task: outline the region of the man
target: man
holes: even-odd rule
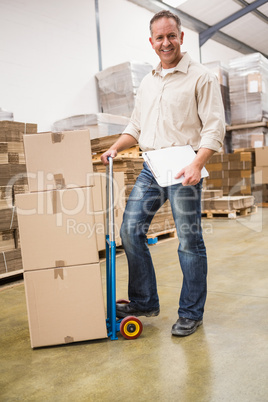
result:
[[[154,215],[164,202],[169,198],[179,240],[178,254],[183,276],[183,280],[178,311],[179,318],[172,328],[172,335],[183,336],[192,334],[202,323],[207,291],[207,257],[201,229],[201,191],[202,187],[201,170],[213,153],[221,148],[224,136],[224,111],[217,77],[200,64],[192,61],[189,55],[180,51],[184,36],[179,18],[168,11],[162,11],[154,15],[150,22],[151,36],[149,40],[160,60],[158,67],[144,78],[139,88],[134,109],[130,122],[119,139],[101,158],[104,164],[108,163],[108,157],[116,157],[117,153],[138,143],[143,151],[190,144],[197,153],[193,162],[177,173],[176,178],[184,177],[182,183],[162,188],[158,185],[146,164],[138,178],[127,203],[121,229],[122,242],[127,256],[129,268],[129,304],[117,304],[116,309],[119,318],[131,315],[157,316],[160,310],[155,273],[146,237],[149,225]]]

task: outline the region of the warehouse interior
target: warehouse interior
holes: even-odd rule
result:
[[[0,292],[1,311],[0,378],[0,401],[121,401],[134,398],[139,401],[251,401],[267,401],[268,282],[267,269],[268,209],[268,0],[228,0],[220,3],[215,0],[112,0],[79,0],[75,2],[20,0],[0,0],[1,65],[0,138]],[[99,158],[119,137],[129,122],[138,88],[143,78],[160,62],[149,42],[149,22],[155,13],[165,8],[180,17],[185,35],[182,50],[215,74],[219,81],[225,116],[225,137],[222,149],[211,157],[206,166],[209,176],[204,179],[202,194],[202,228],[208,256],[208,291],[203,324],[191,336],[179,337],[171,335],[171,327],[177,319],[182,277],[177,251],[179,243],[169,201],[162,206],[154,217],[147,234],[148,245],[154,263],[160,301],[160,314],[156,317],[138,317],[140,333],[134,338],[118,323],[115,336],[111,329],[107,295],[107,259],[114,258],[107,254],[105,237],[107,210],[106,169]],[[116,287],[116,299],[128,299],[128,264],[119,233],[126,202],[144,163],[140,147],[136,145],[119,153],[113,162]]]

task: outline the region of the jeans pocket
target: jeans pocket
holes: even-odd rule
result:
[[[203,186],[203,178],[200,178],[202,179],[198,182],[200,183],[197,183],[194,187],[198,190],[202,190]]]
[[[137,180],[129,197],[130,200],[133,201],[139,201],[143,199],[151,187],[153,182],[153,180],[149,181],[151,182],[140,180],[142,179],[137,179]]]
[[[137,201],[142,200],[145,196],[146,194],[152,186],[154,182],[154,180],[146,170],[143,170],[139,176],[138,177],[129,197],[129,200],[133,201]]]

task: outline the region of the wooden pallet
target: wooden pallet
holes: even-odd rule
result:
[[[160,232],[147,234],[147,238],[148,240],[150,239],[155,240],[155,242],[151,242],[151,244],[154,244],[159,240],[157,239],[161,240],[171,238],[175,238],[176,236],[176,230],[177,229],[173,228],[171,229],[170,229],[163,231]]]
[[[5,279],[15,277],[18,275],[21,275],[23,272],[22,268],[21,270],[16,270],[5,273],[1,273],[0,276],[0,280],[3,279]]]
[[[226,131],[230,131],[234,130],[250,128],[263,127],[268,127],[268,123],[267,119],[264,118],[263,120],[259,122],[255,122],[249,123],[238,124],[231,126],[227,125],[226,127]]]
[[[268,208],[268,203],[266,202],[262,203],[257,203],[257,207],[258,206],[262,208]]]
[[[236,219],[238,217],[251,215],[257,213],[258,207],[256,205],[238,210],[206,210],[202,211],[202,216],[207,218],[209,219],[221,217],[232,219]]]
[[[118,152],[117,157],[128,158],[141,158],[142,156],[142,150],[141,152],[138,145],[133,147],[132,147],[120,152]],[[92,160],[95,161],[99,161],[101,157],[102,153],[97,153],[92,155]]]

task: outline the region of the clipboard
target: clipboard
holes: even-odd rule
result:
[[[180,177],[178,180],[173,177],[182,169],[186,166],[193,162],[196,156],[196,153],[190,145],[186,145],[184,146],[177,146],[169,147],[157,150],[148,151],[142,153],[143,158],[153,175],[157,182],[161,187],[165,187],[183,182],[184,176]],[[201,171],[201,177],[204,178],[209,176],[208,172],[204,166]]]

